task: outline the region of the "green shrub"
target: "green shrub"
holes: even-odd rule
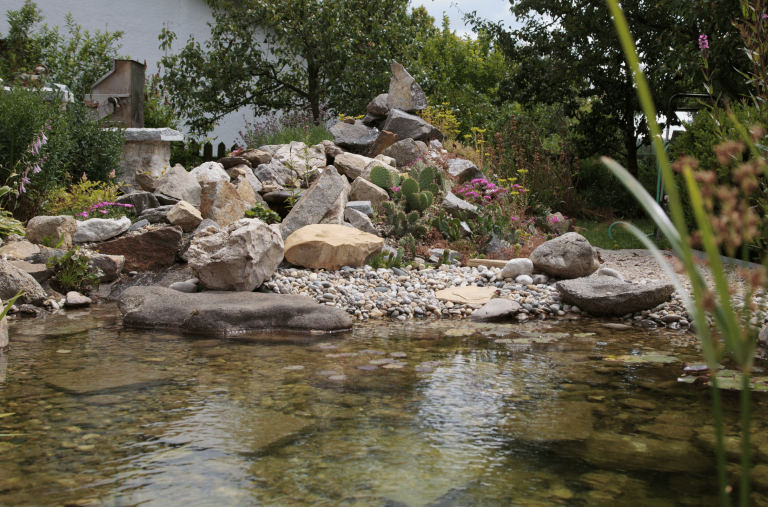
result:
[[[99,278],[103,273],[100,269],[93,267],[90,258],[80,253],[79,248],[77,246],[60,257],[56,256],[51,257],[46,266],[54,272],[52,278],[55,288],[59,289],[63,292],[73,291],[77,291],[82,293],[98,286]]]
[[[258,201],[251,209],[246,211],[245,215],[252,218],[257,218],[261,220],[267,224],[272,224],[281,222],[281,217],[275,212],[270,209],[263,204]]]

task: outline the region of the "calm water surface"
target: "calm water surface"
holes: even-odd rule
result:
[[[341,335],[242,335],[226,338],[124,330],[115,304],[11,324],[11,351],[0,359],[0,505],[217,506],[539,506],[543,505],[678,506],[713,505],[712,434],[708,389],[678,381],[684,364],[702,360],[689,334],[663,331],[611,331],[594,322],[555,322],[481,325],[456,321],[370,324]],[[768,463],[767,393],[755,393],[755,461]],[[725,393],[729,435],[738,435],[736,393]]]

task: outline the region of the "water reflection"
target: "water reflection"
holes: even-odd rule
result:
[[[677,382],[684,362],[701,360],[688,335],[606,330],[595,324],[456,325],[452,322],[404,325],[369,325],[340,336],[242,335],[227,339],[123,330],[113,304],[12,325],[12,353],[0,358],[0,505],[112,505],[116,506],[263,505],[445,506],[472,505],[708,505],[712,498],[712,437],[707,390]],[[758,462],[768,463],[768,435],[765,430],[765,402],[758,398],[755,440]],[[737,435],[735,396],[725,395],[731,439]],[[610,360],[626,356],[655,358],[659,363]]]

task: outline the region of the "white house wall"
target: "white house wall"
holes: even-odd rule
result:
[[[164,52],[160,50],[158,37],[164,25],[178,36],[174,50],[184,46],[191,34],[201,43],[209,38],[210,30],[206,23],[212,19],[210,8],[202,0],[34,0],[42,12],[49,27],[58,26],[60,33],[66,34],[65,16],[71,12],[76,23],[92,32],[99,30],[113,32],[119,30],[125,32],[121,41],[122,47],[120,52],[139,62],[147,61],[147,74],[157,72],[157,65]],[[238,132],[244,129],[244,113],[249,122],[254,120],[250,109],[225,116],[211,135],[217,138],[214,144],[223,141],[229,148],[234,142],[241,143]],[[4,36],[9,31],[4,11],[20,9],[25,0],[3,0],[0,16],[0,33]]]

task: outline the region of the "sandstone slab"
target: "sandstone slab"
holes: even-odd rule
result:
[[[8,243],[2,247],[2,254],[21,260],[23,260],[29,257],[41,253],[41,247],[25,240]]]
[[[123,322],[126,327],[150,329],[171,329],[187,333],[210,334],[225,334],[246,331],[262,331],[285,330],[305,332],[316,331],[332,332],[351,329],[353,324],[351,317],[341,309],[321,305],[309,298],[299,296],[257,293],[253,292],[222,292],[210,291],[194,294],[189,294],[161,287],[137,287],[125,290],[119,300],[119,308],[123,315]]]
[[[384,239],[355,229],[338,225],[308,225],[291,234],[285,242],[285,258],[293,264],[313,269],[325,269],[331,271],[339,270],[342,266],[359,267],[364,265],[366,261],[379,253],[384,245]]]
[[[106,242],[96,246],[99,253],[110,255],[122,255],[125,259],[124,270],[141,272],[158,270],[173,265],[182,243],[182,228],[173,226],[134,236],[129,236]]]
[[[167,213],[166,218],[170,224],[180,226],[184,232],[189,232],[193,230],[201,223],[203,219],[199,211],[190,204],[185,201],[180,201]]]
[[[381,204],[389,199],[388,193],[383,189],[372,183],[364,178],[357,178],[352,184],[350,189],[349,200],[354,201],[369,201],[374,208],[381,206]]]
[[[438,291],[434,294],[437,300],[462,304],[484,305],[490,301],[496,294],[496,287],[480,287],[466,286],[464,287],[453,287]]]

